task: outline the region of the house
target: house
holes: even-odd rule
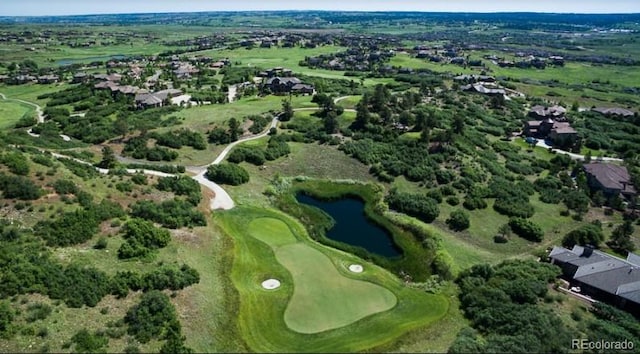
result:
[[[294,85],[301,84],[301,80],[295,77],[272,77],[267,80],[266,85],[272,93],[289,93]]]
[[[528,115],[533,118],[542,119],[551,118],[557,120],[563,120],[565,113],[566,115],[566,110],[563,106],[555,105],[550,107],[546,107],[541,105],[537,105],[532,107],[529,111]]]
[[[75,74],[74,75],[71,82],[72,83],[83,83],[87,82],[90,78],[91,77],[89,74],[82,72],[80,72]]]
[[[632,183],[631,178],[626,167],[618,165],[606,163],[590,163],[583,166],[589,186],[594,189],[602,191],[605,196],[615,196],[619,195],[626,198],[637,195],[637,192]]]
[[[562,147],[572,146],[576,141],[578,137],[577,131],[567,122],[557,121],[551,118],[545,118],[547,119],[528,121],[524,123],[524,136],[542,139],[550,139],[555,145],[564,146]]]
[[[492,83],[496,81],[494,77],[486,75],[460,75],[453,77],[454,81],[461,82],[469,83],[482,82],[490,82]]]
[[[39,78],[37,79],[39,84],[48,84],[57,83],[59,80],[59,76],[55,75],[42,75],[37,77]]]
[[[635,113],[632,111],[626,109],[620,108],[611,108],[599,107],[597,108],[593,108],[592,111],[597,112],[603,115],[608,116],[629,117],[633,117]]]
[[[504,96],[507,92],[502,88],[501,88],[496,85],[491,85],[487,83],[477,83],[461,86],[462,91],[468,91],[493,96],[500,96],[500,95]]]
[[[582,247],[576,245],[571,250],[561,247],[553,247],[549,255],[552,264],[558,265],[562,270],[563,277],[570,281],[570,287],[579,288],[580,293],[616,305],[637,315],[640,314],[640,256],[630,252],[625,260],[596,250],[589,246]]]
[[[291,93],[295,94],[310,95],[314,95],[315,93],[315,89],[313,85],[304,84],[300,83],[301,84],[296,84],[291,87]]]
[[[159,107],[163,106],[165,102],[171,98],[179,96],[182,94],[182,91],[178,89],[167,89],[152,93],[146,92],[140,92],[136,94],[134,101],[137,108],[146,108]]]

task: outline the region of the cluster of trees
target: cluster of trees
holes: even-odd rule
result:
[[[152,254],[156,250],[165,247],[171,241],[171,236],[168,230],[155,227],[152,222],[135,218],[125,223],[123,230],[123,237],[125,241],[118,250],[118,256],[120,259],[141,258],[147,257]]]
[[[514,182],[509,181],[503,178],[494,176],[490,182],[488,187],[489,191],[489,196],[496,199],[494,205],[494,209],[501,214],[513,217],[524,218],[530,218],[535,212],[533,207],[529,202],[529,197],[534,194],[535,190],[532,184],[525,180]]]
[[[564,236],[562,243],[565,247],[572,247],[577,244],[582,246],[587,245],[591,245],[597,248],[604,240],[604,236],[601,224],[598,222],[585,225],[571,231]]]
[[[151,291],[144,294],[141,298],[140,302],[129,309],[124,319],[125,322],[128,326],[128,333],[137,339],[140,343],[148,343],[151,339],[167,340],[159,351],[162,353],[193,353],[192,349],[185,346],[180,323],[174,307],[171,303],[169,297],[160,291]]]
[[[462,210],[456,209],[450,215],[446,222],[449,227],[450,228],[455,231],[462,231],[468,229],[470,226],[470,221],[468,213]]]
[[[207,143],[201,133],[193,131],[184,128],[175,131],[171,131],[164,133],[151,132],[148,136],[156,140],[156,144],[175,149],[179,149],[183,146],[190,146],[197,150],[203,150],[207,148]]]
[[[400,192],[394,189],[393,189],[385,199],[389,206],[391,208],[395,210],[417,218],[425,222],[430,223],[438,217],[439,211],[438,202],[427,195],[423,194],[416,194]]]
[[[13,152],[5,154],[0,157],[0,162],[9,168],[9,171],[17,175],[26,176],[29,172],[29,165],[24,155],[18,152]]]
[[[41,197],[44,193],[40,187],[28,178],[21,176],[6,175],[6,174],[0,172],[0,191],[2,191],[3,197],[7,199],[32,200],[35,200]]]
[[[127,295],[130,290],[137,291],[161,290],[165,289],[178,290],[199,282],[199,275],[196,270],[185,265],[178,267],[171,265],[164,265],[144,274],[140,274],[132,272],[119,272],[112,277],[95,268],[72,264],[65,266],[55,260],[51,253],[39,240],[28,234],[3,229],[3,237],[0,241],[0,300],[14,295],[34,292],[49,296],[50,298],[63,300],[69,307],[94,306],[106,295],[111,294],[123,297]],[[8,237],[7,232],[13,236]]]
[[[533,222],[529,220],[522,218],[514,217],[509,219],[508,225],[515,234],[521,237],[530,241],[538,242],[542,241],[544,237],[544,233],[540,226]]]
[[[286,141],[286,137],[278,135],[273,135],[269,140],[266,149],[263,149],[255,147],[238,147],[233,150],[227,159],[230,163],[239,163],[245,161],[258,166],[262,165],[267,161],[272,161],[282,156],[286,156],[290,153],[290,149]]]
[[[228,122],[228,129],[218,126],[214,127],[211,131],[208,132],[208,141],[213,144],[227,144],[238,140],[238,138],[241,133],[240,127],[240,123],[237,119],[232,117]]]
[[[199,203],[202,197],[200,185],[198,182],[191,178],[183,176],[176,176],[174,177],[163,177],[159,178],[156,187],[158,190],[165,191],[170,191],[177,195],[181,195],[186,196],[186,200],[191,204],[195,206]]]
[[[566,352],[570,347],[572,335],[558,316],[549,310],[545,309],[537,303],[547,294],[548,285],[561,271],[555,266],[532,261],[510,260],[495,266],[487,265],[477,265],[461,274],[457,281],[461,290],[459,297],[465,316],[469,319],[471,328],[462,329],[449,349],[449,353],[524,352]]]
[[[230,163],[221,163],[223,164],[209,166],[205,175],[206,178],[214,182],[222,184],[227,184],[237,186],[248,182],[250,177],[247,171],[239,165]]]
[[[34,233],[46,241],[48,245],[63,247],[77,244],[85,242],[94,236],[99,230],[99,226],[101,222],[117,217],[121,217],[125,214],[123,209],[117,203],[104,199],[98,204],[88,201],[84,208],[71,212],[62,213],[59,217],[54,220],[44,220],[38,221],[34,227]]]
[[[175,229],[185,227],[206,226],[206,220],[204,216],[201,212],[194,208],[192,204],[187,201],[175,198],[171,200],[164,201],[160,203],[155,203],[152,201],[138,201],[130,206],[132,216],[156,222],[165,227]]]
[[[178,156],[178,152],[159,146],[149,147],[148,144],[149,136],[138,136],[140,137],[135,137],[128,140],[123,150],[123,155],[132,157],[136,159],[146,159],[150,161],[174,161]]]

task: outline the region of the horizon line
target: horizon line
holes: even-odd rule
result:
[[[571,15],[640,15],[640,12],[556,12],[534,11],[441,11],[435,10],[431,11],[415,10],[356,10],[304,9],[276,9],[274,10],[217,10],[195,11],[168,11],[154,12],[125,12],[103,13],[90,13],[68,14],[46,15],[0,15],[0,18],[42,18],[49,17],[53,18],[58,17],[91,16],[106,16],[129,15],[148,15],[171,14],[186,14],[209,13],[266,13],[289,12],[329,12],[352,13],[412,13],[435,14],[528,14]]]

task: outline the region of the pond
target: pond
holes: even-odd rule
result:
[[[91,57],[69,58],[61,59],[57,61],[57,65],[63,66],[78,63],[85,62],[104,61],[108,61],[113,59],[120,60],[125,59],[127,56],[120,54],[116,54],[114,55],[93,56]]]
[[[348,244],[354,246],[361,247],[372,253],[387,257],[394,257],[402,255],[402,251],[396,246],[391,235],[388,231],[368,220],[364,212],[364,203],[358,199],[350,198],[328,201],[323,201],[301,193],[295,195],[298,202],[319,208],[332,217],[335,221],[335,225],[327,231],[326,237],[330,239]]]

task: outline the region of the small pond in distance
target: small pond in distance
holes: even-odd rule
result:
[[[335,225],[327,232],[326,236],[330,239],[348,244],[354,246],[361,247],[372,253],[387,257],[394,257],[402,255],[402,251],[396,246],[390,233],[367,219],[364,210],[364,203],[358,199],[350,198],[346,198],[329,201],[323,201],[301,193],[296,194],[296,200],[300,203],[306,204],[320,209],[331,216],[335,221]]]

